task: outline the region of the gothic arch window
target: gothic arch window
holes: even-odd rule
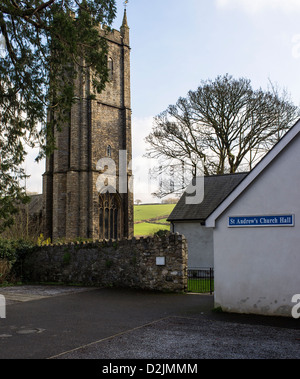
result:
[[[120,229],[121,211],[120,203],[120,199],[118,194],[107,192],[99,195],[99,239],[116,239],[120,238],[121,233]]]
[[[108,145],[107,148],[107,157],[111,157],[111,155],[112,149],[110,145]]]
[[[113,60],[110,56],[108,59],[108,64],[109,76],[109,80],[112,81],[113,79],[113,71],[114,69]]]

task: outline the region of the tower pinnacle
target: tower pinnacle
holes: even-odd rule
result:
[[[125,7],[124,9],[124,13],[122,25],[120,29],[121,34],[123,38],[123,44],[129,46],[129,28],[128,24],[127,19],[126,5],[128,1],[123,3]]]
[[[125,6],[123,19],[122,26],[123,27],[128,27],[127,17],[127,13],[126,8]]]

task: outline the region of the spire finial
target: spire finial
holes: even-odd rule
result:
[[[127,16],[127,11],[126,13],[127,8],[128,0],[125,0],[124,3],[124,14],[122,26],[128,27]]]

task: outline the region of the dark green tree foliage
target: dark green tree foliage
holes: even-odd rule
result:
[[[110,26],[116,14],[115,0],[51,0],[47,1],[37,0],[2,0],[0,4],[0,36],[1,40],[0,73],[0,217],[0,231],[11,223],[11,216],[16,210],[17,202],[24,202],[27,198],[19,180],[25,179],[25,173],[21,166],[26,155],[25,146],[40,146],[40,153],[37,159],[41,159],[44,155],[53,151],[55,144],[53,137],[54,128],[59,130],[69,112],[76,96],[74,89],[74,80],[79,70],[87,71],[91,78],[95,93],[103,90],[108,79],[108,71],[106,59],[107,47],[105,39],[99,33],[99,24]],[[55,110],[55,117],[47,118],[48,110]]]

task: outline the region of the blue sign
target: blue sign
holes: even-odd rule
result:
[[[229,222],[228,227],[260,227],[287,226],[292,227],[295,225],[294,220],[294,215],[275,215],[273,216],[247,216],[229,217]]]

